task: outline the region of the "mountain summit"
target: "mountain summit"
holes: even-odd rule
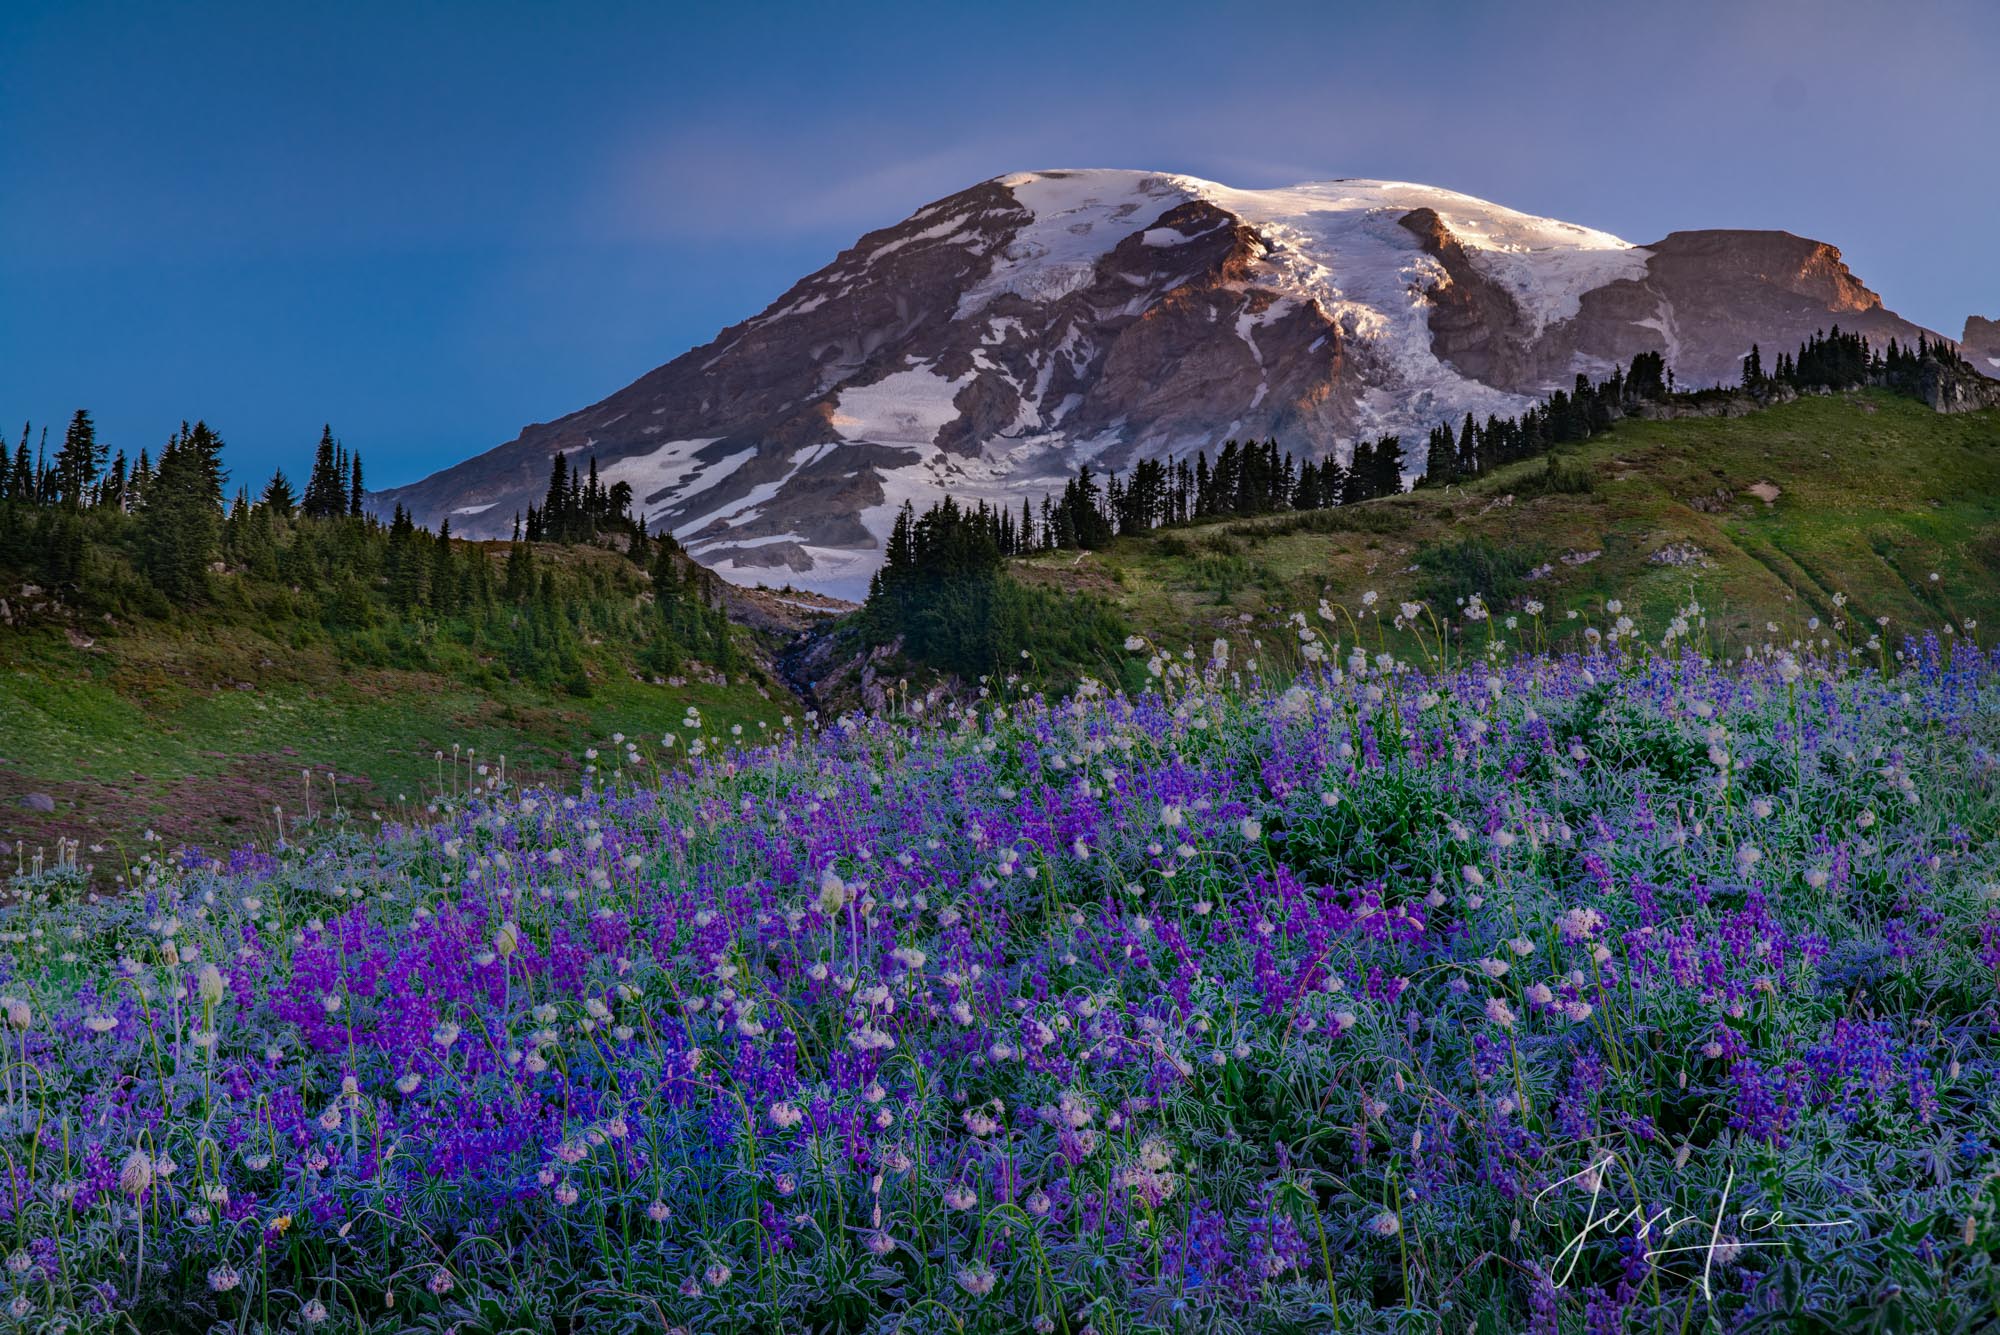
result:
[[[1419,466],[1423,436],[1438,422],[1517,413],[1550,390],[1658,350],[1686,386],[1735,380],[1753,341],[1774,352],[1834,323],[1880,342],[1936,335],[1896,316],[1844,266],[1835,247],[1780,231],[1683,231],[1646,245],[1421,184],[1354,179],[1245,191],[1186,176],[1123,170],[1063,170],[1003,175],[928,205],[895,226],[868,234],[763,311],[597,403],[414,484],[372,497],[469,536],[505,537],[516,515],[541,499],[554,452],[595,459],[606,486],[625,481],[653,530],[670,529],[697,559],[733,581],[795,585],[854,596],[865,587],[898,506],[948,493],[1014,505],[1059,488],[1082,465],[1119,472],[1141,457],[1177,457],[1237,437],[1273,438],[1300,457],[1345,456],[1354,441],[1396,430]]]

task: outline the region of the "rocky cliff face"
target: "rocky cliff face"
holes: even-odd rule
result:
[[[1943,413],[1969,412],[2000,408],[2000,381],[1980,374],[1966,365],[1942,363],[1933,359],[1926,359],[1917,370],[1914,388],[1918,397],[1934,410]]]
[[[1577,329],[1578,347],[1613,352],[1661,350],[1682,383],[1696,386],[1735,380],[1751,344],[1760,342],[1768,357],[1795,347],[1815,331],[1835,325],[1862,333],[1879,346],[1893,337],[1908,343],[1922,330],[1892,312],[1846,268],[1836,247],[1781,232],[1717,230],[1673,233],[1649,246],[1647,269],[1643,278],[1609,285],[1586,296]]]
[[[1340,181],[1248,192],[1182,176],[1124,171],[1030,172],[984,182],[865,237],[758,314],[596,404],[420,482],[373,497],[472,536],[502,536],[543,491],[553,452],[595,457],[605,482],[627,481],[654,529],[670,528],[697,558],[736,582],[788,583],[851,596],[863,589],[899,503],[950,493],[1015,505],[1058,488],[1081,465],[1120,471],[1141,457],[1178,457],[1236,436],[1275,437],[1301,456],[1345,455],[1356,439],[1396,430],[1419,442],[1436,421],[1517,412],[1549,389],[1659,350],[1687,385],[1735,380],[1752,341],[1774,353],[1835,322],[1882,340],[1917,336],[1846,269],[1833,247],[1780,232],[1679,232],[1647,246],[1430,187],[1394,182]]]
[[[1974,315],[1967,318],[1961,341],[1961,351],[1974,368],[1989,377],[2000,378],[2000,322]]]

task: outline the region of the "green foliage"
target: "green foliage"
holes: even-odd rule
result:
[[[1400,533],[1408,529],[1412,521],[1410,511],[1399,505],[1366,505],[1298,513],[1240,528],[1241,536],[1247,540],[1262,541],[1298,534],[1357,533],[1384,535]]]
[[[97,441],[93,422],[87,410],[77,409],[65,434],[64,442],[54,459],[58,495],[62,504],[71,509],[81,508],[104,463],[104,447]]]
[[[619,482],[606,489],[600,482],[594,456],[590,459],[587,475],[579,472],[560,452],[551,460],[551,474],[542,508],[530,507],[525,521],[528,540],[571,543],[592,541],[601,532],[624,528],[637,529],[628,515],[633,494],[629,483]]]
[[[274,806],[297,809],[288,784],[304,770],[339,773],[356,801],[381,813],[434,783],[433,758],[461,743],[544,770],[569,768],[577,753],[616,732],[658,735],[696,703],[744,725],[776,723],[783,709],[722,608],[720,586],[668,541],[649,541],[636,523],[567,544],[477,543],[426,531],[401,511],[385,523],[359,513],[359,461],[327,430],[301,492],[283,472],[237,493],[225,512],[221,440],[205,422],[181,426],[158,457],[116,455],[106,470],[87,417],[72,422],[62,468],[24,432],[0,470],[0,788],[57,793],[60,813],[29,813],[7,803],[0,830],[11,842],[77,838],[111,847],[150,827],[201,843],[267,836]],[[115,872],[117,854],[97,859],[100,882]],[[623,491],[582,488],[622,505]]]
[[[1417,552],[1414,562],[1421,570],[1418,586],[1419,598],[1435,607],[1448,609],[1477,592],[1488,604],[1501,605],[1517,596],[1525,588],[1526,576],[1540,564],[1542,554],[1533,547],[1496,544],[1480,536],[1426,546]]]
[[[948,498],[919,517],[907,503],[891,532],[885,566],[875,579],[860,619],[864,637],[878,646],[901,637],[905,654],[918,662],[968,678],[1018,669],[1024,662],[1061,673],[1115,671],[1125,630],[1113,613],[1097,600],[1023,585],[1001,572],[1001,516],[983,504],[966,511]]]
[[[1557,452],[1546,456],[1542,467],[1523,478],[1516,489],[1521,496],[1563,494],[1587,494],[1595,489],[1595,476],[1589,465],[1573,455]]]
[[[206,572],[219,536],[222,472],[220,464],[221,439],[199,421],[193,428],[183,427],[162,452],[157,474],[145,490],[137,551],[138,564],[166,600],[184,605],[204,600]]]
[[[678,672],[685,658],[699,658],[726,672],[739,661],[726,614],[721,607],[719,584],[714,576],[685,557],[671,537],[662,535],[652,569],[654,618],[642,652],[653,673],[664,676]]]
[[[360,514],[361,463],[324,427],[302,496],[280,470],[253,500],[244,490],[224,518],[222,440],[205,422],[181,425],[154,465],[143,451],[129,471],[122,452],[107,471],[89,414],[79,411],[52,463],[30,456],[25,431],[11,467],[0,468],[0,579],[46,589],[67,611],[88,617],[248,623],[298,645],[325,637],[342,657],[359,666],[452,672],[468,680],[509,679],[582,697],[592,692],[588,644],[622,645],[643,671],[664,678],[696,664],[727,674],[743,661],[714,580],[663,537],[650,570],[658,592],[647,607],[646,555],[654,546],[628,517],[629,487],[601,487],[593,463],[586,481],[558,458],[550,509],[531,514],[531,527],[572,543],[595,546],[600,528],[630,530],[626,561],[537,560],[531,544],[515,541],[497,572],[494,548],[453,540],[447,521],[434,536],[398,505],[387,526]]]

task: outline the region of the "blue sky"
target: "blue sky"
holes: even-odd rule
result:
[[[1840,245],[1852,267],[1900,313],[1956,336],[1967,313],[2000,313],[2000,6],[1988,4],[1188,4],[826,5],[725,4],[92,4],[10,0],[0,7],[0,424],[12,439],[24,418],[55,424],[86,405],[113,446],[156,448],[182,418],[206,417],[226,437],[238,481],[303,470],[323,420],[367,459],[371,485],[405,482],[599,398],[756,310],[863,232],[976,181],[1020,168],[1124,166],[1183,171],[1250,188],[1347,175],[1416,179],[1647,241],[1688,226],[1782,227]]]

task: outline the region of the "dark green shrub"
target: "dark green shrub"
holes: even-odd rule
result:
[[[1526,576],[1543,561],[1539,549],[1526,546],[1501,546],[1475,535],[1455,542],[1432,544],[1419,550],[1414,560],[1419,569],[1418,596],[1438,609],[1448,609],[1476,592],[1491,605],[1503,605],[1518,596],[1525,586]]]
[[[1560,453],[1552,453],[1546,457],[1542,467],[1529,473],[1516,488],[1517,494],[1523,496],[1554,494],[1585,494],[1594,491],[1595,473],[1587,463],[1573,456]]]

